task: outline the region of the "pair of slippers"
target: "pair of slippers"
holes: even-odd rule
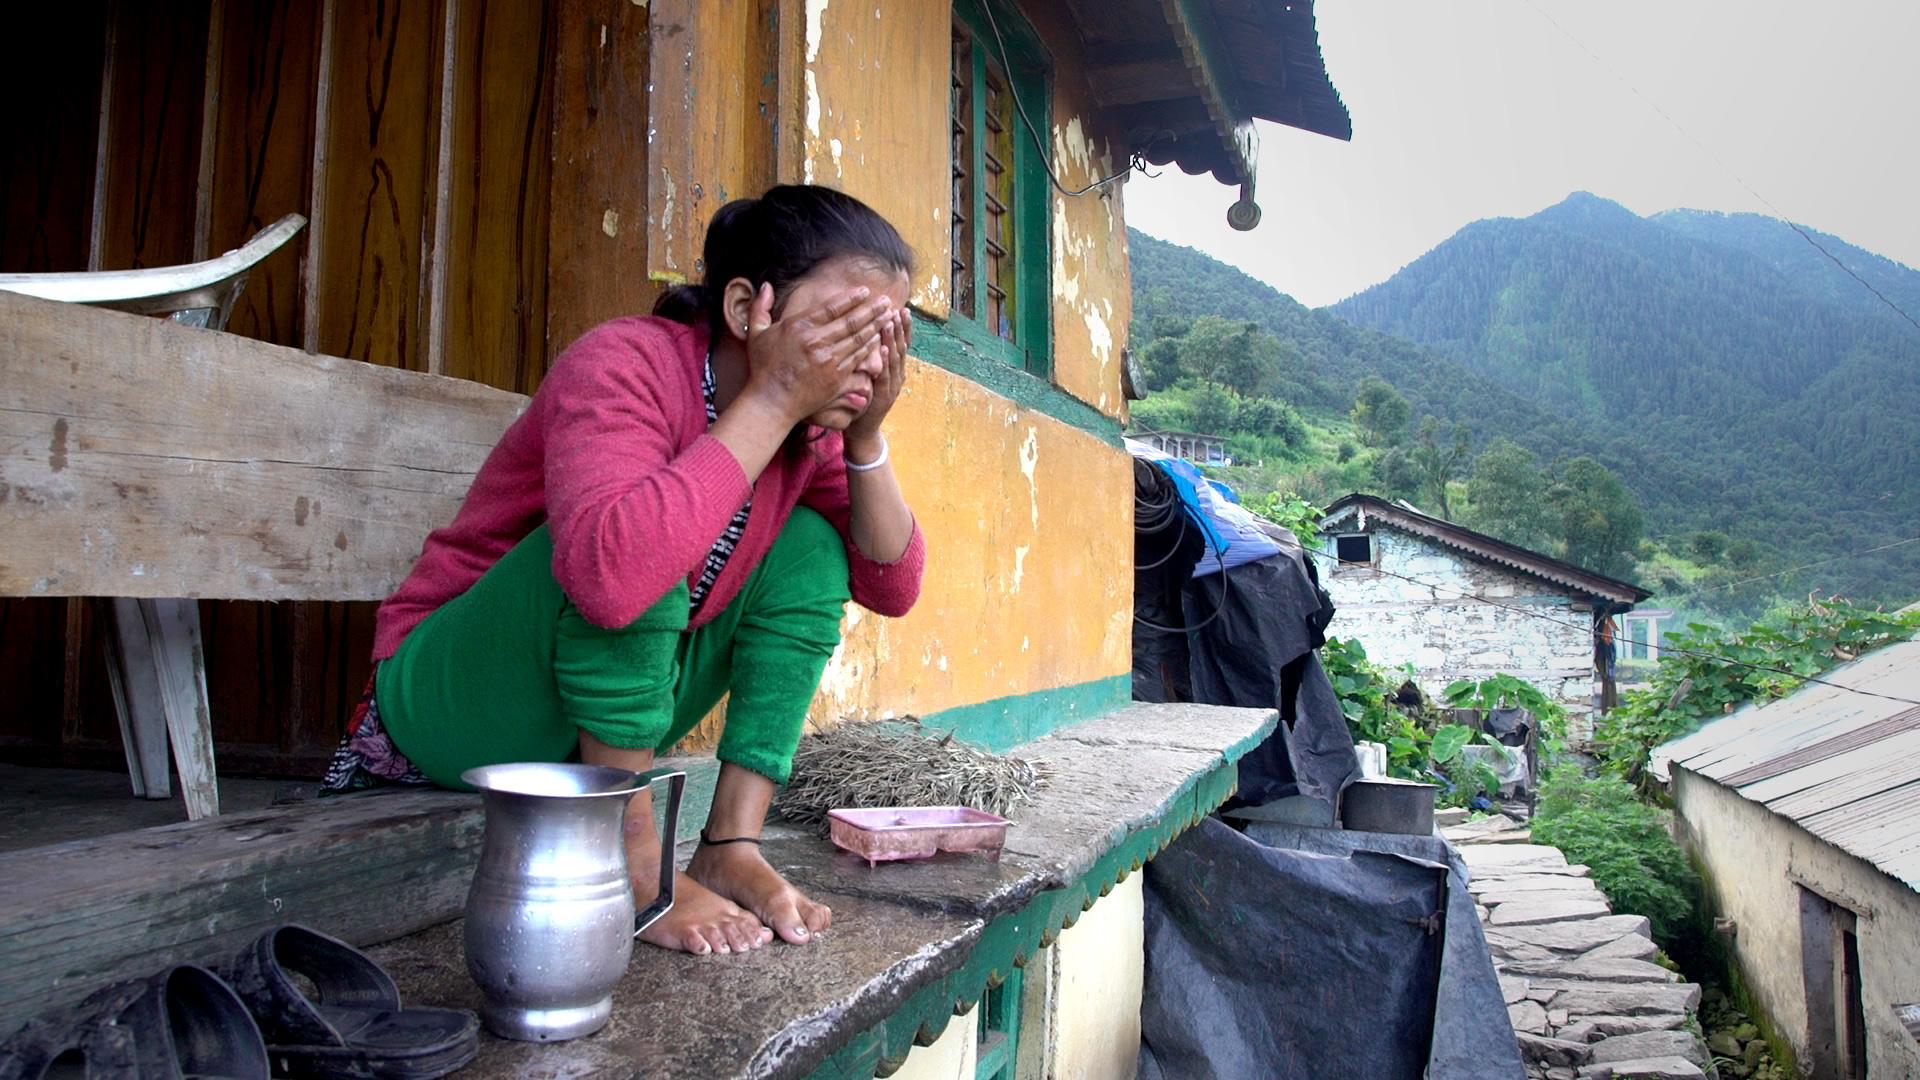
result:
[[[0,1049],[0,1080],[52,1080],[56,1078],[184,1078],[264,1080],[270,1076],[426,1079],[447,1075],[471,1061],[478,1050],[478,1020],[472,1011],[403,1006],[393,978],[363,953],[336,939],[295,924],[269,930],[234,962],[225,980],[203,967],[181,964],[147,978],[107,987],[74,1008],[31,1023]]]

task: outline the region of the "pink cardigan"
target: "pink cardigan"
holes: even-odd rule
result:
[[[751,490],[734,456],[708,432],[701,382],[708,332],[657,317],[615,318],[593,329],[557,357],[523,415],[513,423],[486,459],[453,522],[431,533],[412,572],[377,612],[373,659],[392,656],[408,632],[442,604],[466,590],[511,547],[546,520],[552,526],[555,578],[587,620],[607,628],[624,626],[659,599],[676,580],[691,578]],[[847,538],[850,509],[841,435],[827,431],[795,459],[781,451],[751,486],[753,505],[744,536],[693,621],[696,626],[722,612],[769,548],[797,502],[818,511]],[[903,615],[917,599],[924,562],[924,540],[916,522],[907,551],[891,564],[871,560],[846,539],[853,600],[881,615]]]

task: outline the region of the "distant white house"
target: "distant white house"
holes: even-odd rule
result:
[[[1799,1059],[1800,1075],[1812,1077],[1920,1077],[1920,889],[1920,707],[1920,642],[1905,642],[1874,651],[1777,700],[1749,706],[1653,751],[1650,772],[1670,785],[1683,839],[1699,863],[1747,993]]]
[[[1505,673],[1527,680],[1568,707],[1577,735],[1585,734],[1583,719],[1607,693],[1608,666],[1602,663],[1605,620],[1623,614],[1650,595],[1647,590],[1373,496],[1353,494],[1330,505],[1318,529],[1328,554],[1323,582],[1338,610],[1328,634],[1360,640],[1372,660],[1390,666],[1411,665],[1421,689],[1434,696],[1454,681]]]
[[[1225,436],[1184,432],[1142,432],[1128,436],[1162,452],[1201,465],[1229,465],[1233,463],[1227,451],[1227,440]]]

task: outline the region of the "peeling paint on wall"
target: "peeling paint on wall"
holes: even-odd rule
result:
[[[805,39],[806,59],[809,64],[817,61],[823,34],[822,29],[823,16],[829,5],[829,0],[807,0],[805,14]]]
[[[1035,474],[1039,459],[1038,432],[1037,427],[1029,427],[1027,436],[1021,445],[1019,453],[1020,466],[1028,484],[1032,523],[1037,527],[1039,523],[1039,493]]]
[[[1055,309],[1055,381],[1064,389],[1112,417],[1120,414],[1118,347],[1124,340],[1128,307],[1116,308],[1114,296],[1127,305],[1129,281],[1123,225],[1114,210],[1121,195],[1117,185],[1072,198],[1055,193],[1052,214],[1052,287]],[[1069,115],[1051,128],[1055,160],[1062,166],[1063,182],[1078,188],[1113,174],[1111,147],[1086,135],[1080,115]]]

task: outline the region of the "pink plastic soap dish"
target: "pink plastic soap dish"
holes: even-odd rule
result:
[[[941,851],[960,853],[990,852],[997,856],[1003,847],[1009,820],[984,811],[958,806],[944,807],[839,809],[828,812],[831,840],[835,845],[866,859],[871,865],[881,861],[928,858]]]

